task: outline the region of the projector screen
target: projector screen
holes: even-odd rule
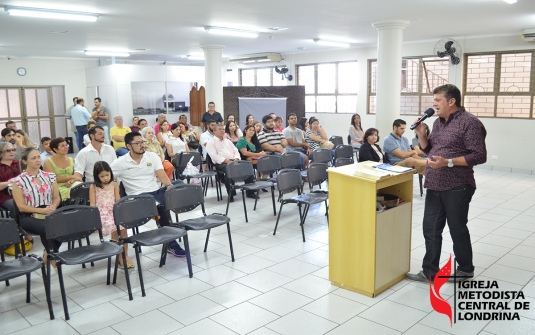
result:
[[[275,113],[275,115],[282,117],[283,121],[282,127],[285,127],[286,123],[286,111],[287,99],[286,97],[276,98],[253,98],[239,97],[239,127],[243,130],[245,126],[246,116],[249,114],[253,115],[255,121],[256,120],[262,122],[262,117],[271,113]]]

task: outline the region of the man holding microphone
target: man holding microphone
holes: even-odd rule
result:
[[[453,249],[458,266],[455,275],[461,278],[451,278],[450,282],[467,280],[474,275],[473,256],[470,235],[467,227],[469,206],[476,187],[474,176],[473,166],[485,163],[487,158],[487,154],[485,142],[486,132],[484,125],[478,118],[461,107],[461,95],[459,90],[455,85],[447,84],[433,89],[434,101],[433,105],[439,118],[434,121],[432,132],[427,137],[425,125],[421,123],[414,129],[418,135],[421,148],[428,156],[427,160],[425,184],[427,190],[423,222],[423,232],[425,240],[426,251],[422,264],[422,271],[416,274],[407,273],[407,279],[425,282],[432,282],[439,269],[442,241],[442,233],[447,221],[453,243]]]

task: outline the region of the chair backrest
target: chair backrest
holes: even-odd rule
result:
[[[266,174],[271,175],[275,173],[281,169],[282,167],[281,162],[281,158],[278,156],[268,155],[270,156],[264,156],[259,158],[257,162],[257,171],[262,174]]]
[[[201,154],[197,151],[191,151],[189,152],[181,152],[180,155],[177,160],[178,161],[178,165],[182,167],[186,167],[189,160],[193,157],[192,165],[197,166],[201,164]]]
[[[349,158],[353,159],[353,155],[354,155],[352,146],[348,145],[341,144],[336,146],[335,147],[335,155],[336,159],[345,158]]]
[[[254,176],[254,171],[252,163],[249,161],[242,160],[233,161],[228,163],[226,167],[226,177],[233,181],[243,181],[250,177],[250,176]]]
[[[82,183],[78,184],[71,188],[70,193],[70,197],[73,198],[82,198],[90,200],[89,199],[89,192],[90,186],[94,183],[84,182],[86,183]]]
[[[354,164],[354,160],[351,158],[337,158],[335,162],[335,167],[338,167],[347,165]]]
[[[189,184],[179,184],[173,186],[166,190],[165,195],[165,206],[166,211],[172,211],[176,213],[181,213],[190,211],[194,209],[198,206],[204,204],[203,188],[199,185]]]
[[[102,237],[102,226],[100,213],[97,207],[75,205],[73,206],[62,207],[47,215],[44,221],[45,226],[46,238],[49,240],[58,240],[62,242],[66,242],[73,241],[87,237],[97,230],[99,231],[100,240]]]
[[[319,149],[315,149],[312,153],[313,162],[316,163],[331,163],[332,161],[332,154],[330,149],[322,148],[317,148]]]
[[[347,139],[348,141],[348,145],[351,145],[351,135],[348,135]]]
[[[301,159],[299,153],[290,151],[291,152],[286,152],[281,155],[281,168],[284,169],[301,169]]]
[[[327,171],[328,165],[325,163],[311,163],[308,168],[307,173],[310,190],[312,190],[313,186],[322,184],[324,181],[328,180],[328,175]]]
[[[277,185],[280,195],[292,192],[297,190],[300,195],[302,183],[300,170],[294,169],[282,169],[277,176]]]
[[[151,195],[138,195],[126,196],[122,198],[114,204],[113,209],[114,220],[116,225],[128,229],[140,226],[150,221],[154,217],[159,216],[154,197]]]
[[[333,135],[332,135],[329,140],[331,142],[336,146],[337,145],[343,144],[343,138],[341,136]]]
[[[14,219],[8,218],[0,218],[0,250],[4,250],[5,246],[15,245],[16,249],[16,254],[20,253],[20,250],[16,248],[18,248],[20,244],[19,233],[18,227]]]

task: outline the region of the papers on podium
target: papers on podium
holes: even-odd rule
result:
[[[374,180],[377,180],[385,178],[389,176],[395,175],[413,170],[410,168],[395,166],[388,164],[368,161],[358,164],[358,168],[354,172],[354,176],[356,176]]]

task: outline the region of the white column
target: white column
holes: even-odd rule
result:
[[[376,127],[379,131],[382,140],[392,132],[392,124],[394,120],[400,118],[400,100],[401,78],[402,53],[403,33],[404,28],[408,26],[410,22],[401,20],[387,20],[373,23],[372,26],[378,30],[377,61],[376,103]],[[413,120],[409,117],[406,121],[410,125]]]
[[[206,103],[213,101],[216,106],[216,111],[220,112],[223,115],[224,110],[223,95],[222,60],[222,49],[226,46],[220,45],[201,45],[201,47],[204,51],[205,79]],[[208,106],[204,106],[205,110],[208,110]]]

